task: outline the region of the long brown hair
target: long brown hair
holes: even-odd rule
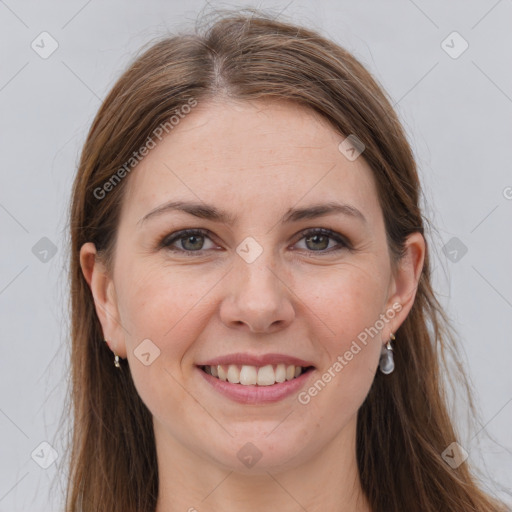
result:
[[[116,370],[109,347],[103,342],[101,325],[95,311],[93,298],[78,261],[81,246],[92,241],[110,269],[123,194],[129,170],[100,197],[98,192],[156,130],[192,98],[199,102],[220,96],[240,100],[272,99],[293,101],[322,115],[340,135],[355,134],[365,144],[364,156],[376,179],[390,249],[395,263],[402,257],[406,237],[413,232],[424,233],[426,223],[419,206],[421,190],[414,158],[401,125],[384,90],[354,56],[316,32],[270,16],[260,11],[250,9],[225,13],[192,32],[163,38],[144,50],[118,80],[97,113],[84,146],[74,184],[70,212],[70,241],[71,377],[68,403],[73,419],[66,501],[66,512],[155,512],[158,489],[157,461],[151,414],[137,393],[126,361]],[[478,488],[466,462],[453,470],[440,455],[457,437],[447,410],[443,370],[448,352],[455,355],[452,328],[432,289],[430,256],[428,247],[414,305],[396,334],[395,357],[397,370],[387,377],[378,372],[369,393],[357,416],[357,458],[362,487],[374,511],[469,512],[499,511],[501,506]]]

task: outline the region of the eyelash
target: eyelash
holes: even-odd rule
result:
[[[166,236],[159,242],[159,248],[166,249],[173,252],[195,255],[201,254],[210,249],[202,249],[195,251],[186,250],[186,249],[171,248],[171,245],[175,242],[191,236],[203,236],[209,238],[209,231],[204,229],[197,228],[195,229],[188,229],[176,232]],[[339,245],[339,247],[316,251],[310,250],[307,252],[323,254],[335,252],[345,249],[352,250],[350,243],[339,234],[331,230],[324,228],[310,228],[300,233],[301,237],[297,242],[309,236],[319,235],[326,236],[336,241]]]

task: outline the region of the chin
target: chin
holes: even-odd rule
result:
[[[226,443],[222,445],[217,444],[217,450],[212,453],[212,444],[200,451],[204,454],[208,454],[209,458],[225,470],[243,474],[257,475],[285,471],[298,465],[306,456],[303,450],[307,441],[304,437],[303,427],[295,435],[290,435],[289,425],[283,433],[271,432],[280,424],[273,421],[271,429],[267,428],[268,422],[258,431],[254,433],[254,427],[258,427],[258,422],[245,432],[241,429]]]

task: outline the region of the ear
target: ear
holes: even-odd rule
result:
[[[396,332],[409,313],[415,300],[418,285],[424,262],[426,247],[425,240],[421,233],[416,232],[409,235],[406,241],[404,255],[398,263],[396,270],[393,273],[390,284],[390,293],[386,306],[386,311],[392,309],[398,312],[382,331],[383,341],[387,341],[390,337],[392,333]]]
[[[92,293],[95,305],[96,312],[102,326],[104,337],[108,342],[110,349],[122,358],[126,358],[126,348],[124,334],[120,319],[113,279],[109,275],[103,262],[98,258],[96,249],[93,243],[88,242],[81,247],[80,254],[80,263],[82,271]]]

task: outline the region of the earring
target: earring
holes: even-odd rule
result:
[[[114,350],[114,364],[116,368],[120,368],[120,359],[118,355],[117,355]],[[104,341],[108,344],[107,340],[105,339]]]
[[[393,350],[390,342],[395,340],[395,337],[391,332],[390,339],[382,348],[379,364],[380,371],[384,374],[388,375],[394,371],[395,366],[394,361]]]

